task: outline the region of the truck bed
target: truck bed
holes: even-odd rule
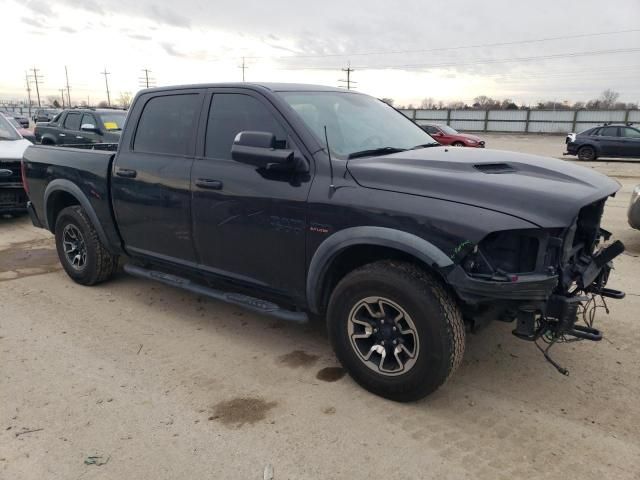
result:
[[[121,244],[112,213],[110,193],[110,174],[115,152],[92,149],[92,150],[54,146],[32,145],[25,151],[23,159],[25,166],[25,182],[34,212],[42,226],[53,232],[52,213],[72,202],[81,204],[100,229],[100,234],[106,246],[116,248]],[[54,185],[58,191],[51,193]]]

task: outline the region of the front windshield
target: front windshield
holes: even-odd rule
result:
[[[395,149],[408,149],[435,142],[428,134],[410,120],[385,103],[370,96],[355,93],[333,92],[279,92],[285,100],[298,114],[323,145],[325,144],[324,127],[326,126],[331,153],[336,156],[345,158],[357,152],[388,147]]]
[[[19,140],[21,137],[17,131],[3,115],[0,115],[0,140]]]
[[[126,116],[126,112],[114,112],[110,113],[105,113],[101,114],[102,119],[104,126],[106,130],[115,131],[122,130]]]
[[[445,125],[440,125],[439,127],[443,132],[447,134],[452,135],[458,134],[458,132],[456,130],[449,126]]]

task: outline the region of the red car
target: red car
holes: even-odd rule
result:
[[[449,145],[459,147],[466,147],[485,148],[485,141],[474,135],[467,134],[458,132],[449,126],[437,124],[424,124],[420,126],[424,130],[438,142],[443,145]]]

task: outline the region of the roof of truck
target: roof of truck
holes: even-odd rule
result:
[[[178,85],[152,88],[142,91],[161,91],[181,89],[204,88],[217,88],[221,87],[226,88],[260,88],[269,90],[274,92],[285,91],[323,91],[348,92],[345,88],[341,88],[319,85],[288,83],[254,82],[231,82],[229,83],[210,83],[183,85]]]

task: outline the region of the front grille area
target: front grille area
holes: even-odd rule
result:
[[[22,183],[21,168],[21,160],[0,160],[0,184],[15,183]],[[11,171],[10,175],[3,174],[5,171]]]

